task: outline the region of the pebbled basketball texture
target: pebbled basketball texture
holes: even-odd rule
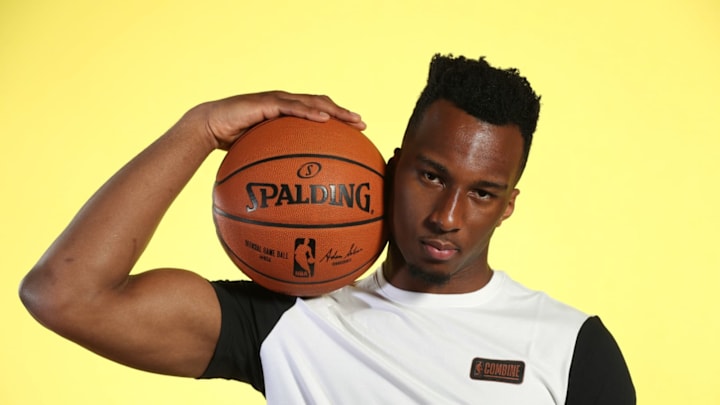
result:
[[[247,131],[230,149],[219,167],[213,192],[213,214],[218,236],[225,250],[236,266],[252,280],[271,290],[294,296],[317,296],[349,284],[365,272],[379,257],[386,242],[383,201],[385,161],[371,141],[355,128],[334,119],[321,123],[293,117],[282,117],[261,123]]]

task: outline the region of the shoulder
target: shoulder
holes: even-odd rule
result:
[[[594,316],[587,319],[583,324],[578,334],[570,370],[567,400],[566,405],[593,403],[600,405],[607,404],[620,405],[636,403],[636,395],[630,374],[620,348],[611,334],[598,317]]]
[[[588,318],[588,314],[574,307],[552,297],[545,292],[531,289],[514,280],[505,273],[496,271],[496,275],[502,283],[502,289],[503,293],[499,305],[508,308],[522,308],[533,314],[535,319],[548,326],[550,330],[556,328],[560,328],[572,334],[573,340],[582,325]]]
[[[264,391],[263,373],[259,355],[260,349],[267,337],[283,315],[297,302],[297,298],[288,296],[270,291],[250,281],[216,281],[211,283],[216,293],[221,309],[221,329],[215,351],[210,363],[201,378],[214,378],[218,377],[248,382],[260,391]]]
[[[250,328],[260,337],[266,336],[281,316],[285,312],[295,304],[297,298],[277,293],[266,289],[253,282],[242,280],[240,281],[216,281],[211,283],[216,292],[222,311],[222,329],[228,329],[237,325],[246,329]]]
[[[591,316],[540,291],[531,290],[505,276],[505,299],[512,303],[531,310],[537,322],[537,333],[534,337],[534,344],[545,360],[556,357],[562,359],[567,385],[566,405],[588,404],[605,405],[616,405],[635,404],[635,390],[626,363],[618,345],[609,331],[597,316]]]
[[[290,303],[295,302],[296,298],[271,291],[264,288],[254,282],[245,280],[237,280],[235,281],[213,281],[211,284],[215,290],[220,300],[226,299],[235,302],[245,302],[258,300],[269,303]]]

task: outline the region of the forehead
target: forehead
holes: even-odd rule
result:
[[[515,125],[494,125],[484,122],[456,107],[450,101],[438,100],[429,106],[415,127],[409,129],[402,149],[405,157],[416,159],[421,156],[468,174],[491,176],[511,183],[517,178],[522,157],[523,141],[519,128]]]

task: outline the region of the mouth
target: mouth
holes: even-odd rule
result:
[[[427,239],[425,240],[421,240],[421,244],[425,253],[433,260],[442,261],[446,261],[452,258],[456,254],[458,253],[459,249],[457,246],[452,243],[445,241],[434,239]]]

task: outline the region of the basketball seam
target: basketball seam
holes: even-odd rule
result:
[[[213,211],[219,215],[234,221],[255,225],[279,228],[300,229],[320,229],[339,228],[359,226],[383,220],[383,216],[371,218],[366,220],[342,223],[326,224],[293,224],[253,220],[240,217],[226,212],[214,205]]]
[[[323,154],[316,154],[304,153],[302,154],[295,154],[279,155],[270,157],[253,162],[235,170],[223,178],[215,182],[215,186],[218,186],[225,182],[238,173],[249,168],[266,162],[288,158],[327,158],[346,162],[362,167],[374,173],[381,178],[384,178],[383,174],[379,172],[375,169],[367,165],[357,161],[339,156]]]

